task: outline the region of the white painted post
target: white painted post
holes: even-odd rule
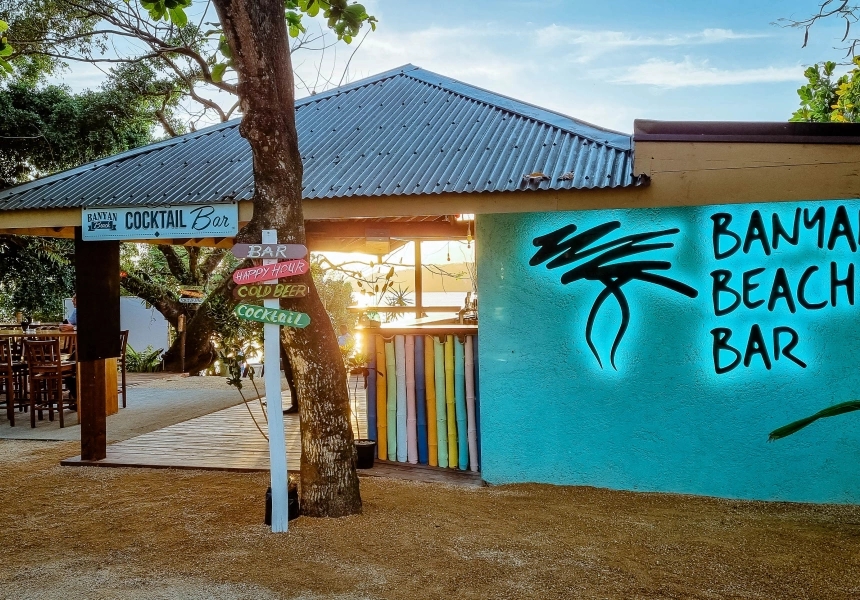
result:
[[[288,490],[284,424],[282,414],[280,362],[280,326],[266,323],[264,329],[265,392],[268,412],[268,427],[270,462],[270,473],[272,493],[272,532],[288,532]],[[278,243],[276,230],[262,230],[262,243]],[[279,308],[279,300],[272,299],[263,301],[266,308]],[[277,259],[263,259],[263,265],[276,263]],[[277,284],[277,279],[263,282],[269,284]]]

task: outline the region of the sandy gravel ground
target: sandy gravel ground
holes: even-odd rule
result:
[[[0,496],[2,503],[0,598],[29,599],[108,598],[344,599],[493,598],[661,598],[860,599],[860,507],[728,501],[675,495],[623,493],[597,489],[533,485],[469,488],[362,478],[363,515],[334,520],[299,518],[288,535],[273,535],[261,524],[266,475],[217,472],[59,467],[57,461],[78,451],[75,443],[0,440]]]

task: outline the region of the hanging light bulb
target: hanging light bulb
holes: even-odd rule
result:
[[[467,224],[467,249],[470,249],[471,247],[472,236],[471,231],[471,222],[470,220]]]
[[[446,245],[447,253],[447,261],[449,262],[451,261],[450,254],[450,243],[449,241]]]

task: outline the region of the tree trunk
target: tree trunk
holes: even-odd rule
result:
[[[278,0],[213,0],[232,54],[239,82],[239,95],[244,116],[240,128],[241,135],[247,139],[252,149],[255,182],[254,213],[251,222],[237,235],[237,242],[260,243],[262,229],[277,229],[279,242],[305,244],[305,236],[302,206],[302,165],[295,122],[294,83],[284,13],[284,3]],[[305,515],[332,517],[358,513],[361,509],[345,369],[332,325],[315,289],[311,273],[294,279],[307,285],[310,292],[305,298],[281,301],[282,307],[303,312],[310,316],[311,322],[305,329],[282,328],[282,338],[293,366],[299,397],[302,447],[301,462],[301,508]]]

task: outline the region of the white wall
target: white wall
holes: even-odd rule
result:
[[[137,351],[145,349],[148,345],[156,349],[160,348],[168,350],[168,323],[160,313],[152,307],[147,308],[144,301],[136,297],[122,296],[120,300],[120,330],[129,330],[129,345]],[[71,312],[73,307],[70,298],[64,300],[65,315],[68,316]]]

